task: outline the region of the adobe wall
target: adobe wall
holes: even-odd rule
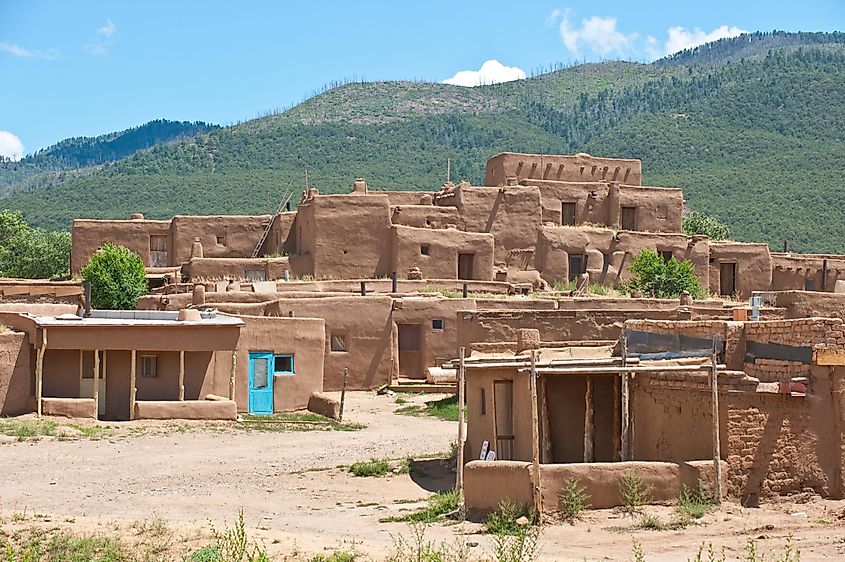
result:
[[[433,191],[402,191],[380,190],[369,190],[367,194],[374,195],[383,195],[388,197],[391,206],[405,206],[430,205],[430,198],[432,198],[435,192]],[[427,204],[425,201],[429,201]]]
[[[15,416],[30,412],[34,410],[33,389],[34,378],[30,363],[31,348],[28,337],[25,333],[6,330],[0,333],[0,416]]]
[[[419,267],[423,277],[427,279],[457,279],[459,254],[474,254],[472,270],[474,280],[493,281],[494,240],[492,235],[483,233],[465,232],[454,229],[440,229],[418,228],[394,225],[392,229],[392,250],[391,269],[404,278],[411,267]]]
[[[720,294],[721,263],[736,263],[736,296],[743,298],[747,298],[751,296],[752,291],[767,290],[772,286],[772,258],[767,244],[728,242],[714,242],[710,241],[710,256],[709,285],[711,293]]]
[[[325,319],[325,351],[323,389],[327,391],[341,390],[343,381],[343,368],[349,368],[348,390],[372,389],[391,382],[394,344],[393,324],[391,316],[392,300],[389,296],[338,296],[322,298],[289,298],[276,301],[276,316],[288,316],[292,311],[294,317]],[[331,351],[331,337],[334,333],[345,338],[347,352]]]
[[[419,363],[424,367],[439,366],[447,361],[458,357],[457,333],[457,316],[459,311],[474,311],[477,305],[473,299],[452,299],[441,297],[405,297],[394,302],[392,315],[394,324],[415,324],[420,326],[422,337]],[[442,321],[443,329],[434,329],[433,324],[434,319]],[[421,378],[425,378],[425,372],[420,372]]]
[[[275,216],[271,230],[265,243],[263,248],[262,255],[266,255],[272,253],[279,253],[283,252],[289,254],[295,251],[295,236],[292,235],[293,231],[293,227],[297,216],[297,211],[289,211],[280,213]]]
[[[681,234],[628,232],[594,228],[554,227],[544,226],[540,231],[534,263],[546,281],[552,283],[569,280],[569,254],[585,255],[586,261],[585,268],[592,283],[615,286],[631,277],[629,269],[633,258],[644,249],[671,251],[675,259],[691,261],[703,286],[709,286],[709,244],[707,238],[691,237]],[[607,255],[607,267],[605,267],[605,255]]]
[[[92,255],[102,246],[106,243],[125,246],[140,256],[146,267],[151,267],[149,235],[170,235],[170,221],[148,220],[101,220],[75,219],[73,224],[71,233],[72,237],[71,260],[70,266],[71,274],[76,274],[85,266]],[[168,255],[172,254],[172,245],[168,238]]]
[[[475,513],[487,513],[497,510],[501,501],[508,500],[518,505],[533,505],[533,496],[531,480],[531,463],[522,461],[490,461],[472,460],[464,465],[464,488],[463,492],[465,507]],[[470,454],[469,459],[477,458]]]
[[[773,293],[775,306],[785,308],[785,318],[790,319],[816,317],[845,319],[845,293],[833,293],[797,290]]]
[[[222,349],[235,349],[239,333],[239,326],[227,325],[215,325],[173,322],[172,325],[107,325],[99,324],[55,326],[48,326],[48,348],[77,350],[82,349],[90,349],[95,345],[102,349],[114,350],[147,349],[161,351],[199,350],[211,351]]]
[[[46,416],[54,416],[78,419],[83,418],[96,418],[95,411],[96,407],[93,399],[65,398],[42,398],[42,414]]]
[[[463,184],[454,187],[454,197],[439,197],[435,201],[437,205],[456,206],[463,217],[466,230],[470,232],[492,233],[495,239],[495,263],[512,264],[511,252],[521,250],[533,250],[537,241],[537,234],[541,225],[542,213],[539,188],[535,186],[520,186],[503,188],[487,187],[471,187]]]
[[[269,215],[247,216],[232,215],[210,216],[187,216],[177,215],[171,219],[171,249],[169,257],[169,265],[178,265],[190,259],[192,247],[195,238],[199,238],[203,248],[203,257],[208,258],[229,258],[251,256],[257,243],[260,239],[266,224],[273,217]],[[223,238],[223,244],[216,243],[218,236]]]
[[[601,158],[582,153],[571,156],[531,154],[505,152],[488,159],[485,174],[485,185],[492,186],[507,185],[509,181],[540,179],[575,182],[582,181],[616,181],[629,185],[640,185],[642,180],[642,170],[641,161],[630,159]]]
[[[312,253],[314,277],[318,279],[327,278],[369,278],[390,275],[390,215],[389,198],[384,195],[316,195],[304,205],[313,207],[314,248]]]
[[[465,227],[463,218],[458,210],[453,207],[437,206],[430,205],[398,205],[390,207],[391,219],[391,224],[423,228],[440,229],[452,227],[463,231]]]
[[[272,280],[283,279],[285,270],[290,272],[290,266],[288,257],[272,258],[216,258],[205,257],[201,258],[192,258],[182,265],[182,274],[191,280],[204,279],[246,279],[247,271],[263,271],[267,281]]]
[[[562,203],[575,203],[575,218],[576,224],[588,223],[606,225],[616,229],[622,229],[622,207],[635,207],[635,231],[678,233],[682,231],[682,220],[684,204],[683,191],[677,188],[631,186],[614,183],[567,182],[543,180],[524,180],[523,185],[536,185],[540,188],[543,223],[562,224]]]
[[[467,459],[479,458],[483,442],[488,440],[490,450],[496,450],[495,416],[494,399],[494,381],[513,381],[513,455],[511,460],[532,461],[532,449],[531,402],[528,376],[518,373],[515,367],[489,368],[482,369],[467,368],[465,377],[467,408],[467,438],[466,443]],[[497,459],[501,459],[501,454],[497,450]]]
[[[845,348],[845,336],[842,319],[803,318],[790,320],[750,322],[745,324],[746,345],[749,346],[744,367],[745,372],[763,382],[780,382],[787,383],[794,377],[810,377],[814,368],[811,363],[814,349],[818,347],[824,347],[831,350]],[[781,346],[779,350],[774,348],[767,354],[769,346]],[[817,381],[811,377],[809,384],[811,388]],[[765,346],[761,349],[750,347],[754,345]]]
[[[274,375],[274,411],[280,412],[307,408],[310,395],[323,390],[323,372],[325,351],[326,323],[322,318],[306,318],[239,316],[246,324],[241,333],[237,351],[235,399],[239,411],[248,411],[248,375],[249,353],[260,351],[293,355],[294,375]],[[226,381],[226,390],[219,395],[228,396],[228,384],[231,365],[231,354],[227,360],[216,364],[215,380]]]
[[[832,255],[772,253],[771,257],[772,267],[772,276],[771,289],[776,291],[793,290],[804,290],[833,292],[837,280],[845,280],[845,257]]]
[[[202,420],[234,420],[238,417],[235,402],[227,400],[186,400],[184,401],[141,401],[135,403],[134,414],[134,419],[156,419],[160,420],[171,419]]]

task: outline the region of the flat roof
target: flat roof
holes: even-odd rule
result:
[[[68,314],[56,316],[35,316],[35,321],[39,326],[52,327],[68,326],[73,327],[96,326],[147,326],[151,327],[176,326],[242,326],[246,325],[240,318],[220,315],[213,311],[207,311],[201,312],[201,320],[178,320],[179,312],[173,311],[94,310],[90,317],[80,317],[73,314]]]

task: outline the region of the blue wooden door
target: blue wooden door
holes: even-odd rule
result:
[[[273,353],[251,352],[249,356],[249,366],[248,373],[249,383],[248,410],[250,414],[267,415],[273,414],[273,371],[274,357]]]

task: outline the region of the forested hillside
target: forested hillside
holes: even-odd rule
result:
[[[778,247],[786,237],[795,250],[845,252],[845,207],[840,168],[845,152],[845,34],[789,34],[775,33],[727,39],[647,65],[616,62],[569,67],[521,81],[476,88],[409,82],[353,83],[334,88],[284,112],[181,141],[157,145],[92,173],[43,187],[21,187],[0,205],[21,210],[33,225],[66,229],[74,217],[127,217],[132,210],[163,218],[176,213],[247,213],[271,211],[287,185],[301,186],[306,167],[310,185],[324,193],[347,192],[355,177],[365,177],[374,189],[436,189],[445,181],[447,157],[452,159],[452,178],[481,182],[486,158],[504,150],[557,153],[589,152],[597,155],[642,158],[646,183],[684,187],[689,207],[712,214],[729,225],[736,239],[766,241]]]

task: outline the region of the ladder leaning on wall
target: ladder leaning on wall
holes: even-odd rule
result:
[[[271,216],[252,254],[252,258],[257,258],[271,230],[276,217],[283,211],[293,195],[294,191],[291,185],[288,187],[284,193],[279,206],[274,215]]]

